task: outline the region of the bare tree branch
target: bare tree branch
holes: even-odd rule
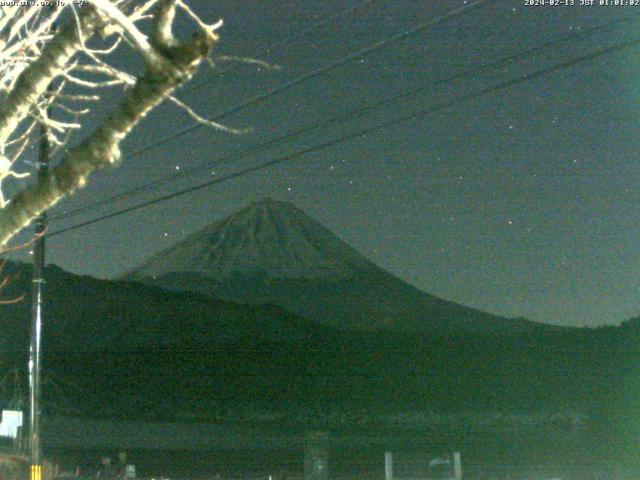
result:
[[[209,56],[217,37],[211,28],[201,31],[192,41],[182,44],[175,41],[172,35],[167,36],[167,18],[172,19],[172,2],[164,1],[156,13],[156,28],[162,28],[164,33],[159,35],[154,31],[154,45],[158,58],[150,58],[144,73],[136,79],[135,84],[126,91],[121,102],[100,126],[77,146],[69,151],[47,177],[16,195],[0,212],[0,246],[4,244],[41,212],[55,204],[64,196],[83,186],[91,173],[117,162],[120,157],[120,143],[127,135],[151,109],[169,97],[178,86],[190,79],[201,62]],[[50,54],[50,62],[36,72],[44,71],[60,75],[73,55],[69,53]],[[76,49],[81,48],[77,28],[74,35],[68,34]],[[30,91],[38,90],[34,86]],[[92,24],[87,19],[85,23]]]
[[[86,35],[94,33],[98,25],[98,19],[89,8],[85,8],[80,16],[81,25],[79,26],[74,23],[69,24],[51,39],[42,52],[38,59],[23,70],[16,82],[15,86],[10,92],[5,101],[0,104],[0,145],[4,145],[16,129],[21,121],[26,117],[32,107],[38,103],[39,99],[44,93],[53,79],[62,73],[71,59],[81,49],[81,33]]]

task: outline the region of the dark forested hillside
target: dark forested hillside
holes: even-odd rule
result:
[[[525,414],[577,411],[609,416],[637,405],[638,322],[628,322],[621,327],[596,330],[572,329],[523,335],[517,334],[458,336],[413,335],[388,331],[366,332],[336,330],[307,321],[277,307],[237,305],[189,293],[166,292],[155,287],[76,276],[50,266],[47,276],[44,328],[44,374],[63,388],[44,388],[49,408],[64,408],[90,416],[173,418],[180,415],[192,418],[219,419],[245,412],[312,412],[363,412],[367,414],[411,412],[493,412]],[[29,319],[29,297],[21,304],[0,306],[3,366],[25,366]],[[16,295],[29,289],[29,267],[12,264],[10,271],[23,272],[6,295]]]

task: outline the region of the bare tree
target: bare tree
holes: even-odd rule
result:
[[[218,38],[216,32],[223,22],[207,24],[182,0],[146,0],[142,2],[127,0],[89,0],[80,3],[58,2],[53,6],[44,6],[40,3],[23,7],[18,0],[14,4],[0,7],[0,144],[0,192],[3,179],[27,177],[28,172],[18,172],[18,162],[31,142],[35,128],[44,125],[51,145],[60,157],[47,176],[24,186],[11,198],[5,199],[0,193],[0,245],[4,245],[41,212],[84,185],[92,172],[118,162],[120,158],[120,143],[149,111],[165,100],[170,100],[196,120],[215,127],[222,127],[201,117],[174,95],[176,89],[191,78],[203,60],[208,60]],[[81,122],[88,116],[106,88],[123,88],[120,101],[100,124],[91,133],[84,133]],[[129,49],[141,57],[144,67],[141,73],[134,74],[115,67],[110,60],[118,49]],[[177,15],[184,15],[192,24],[197,33],[188,41],[181,41],[174,36],[173,27]],[[84,136],[70,149],[67,142],[73,133]]]

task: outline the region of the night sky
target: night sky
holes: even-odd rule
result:
[[[637,314],[640,290],[638,152],[640,47],[614,53],[373,133],[253,174],[49,239],[48,260],[72,272],[112,278],[150,255],[263,196],[291,201],[379,265],[428,293],[494,313],[566,325],[595,325],[618,322]],[[640,17],[640,7],[526,6],[522,0],[493,2],[451,22],[428,29],[226,118],[226,125],[253,130],[240,136],[202,128],[133,159],[126,156],[193,123],[185,114],[167,105],[156,110],[126,141],[122,166],[92,176],[89,187],[54,208],[54,215],[245,148],[330,117],[566,35],[626,17]],[[462,1],[373,0],[359,9],[258,58],[279,65],[281,70],[267,70],[254,65],[222,64],[215,72],[206,67],[179,94],[201,114],[210,116],[368,45],[464,5]],[[551,47],[539,55],[459,81],[447,83],[352,121],[311,133],[291,143],[212,168],[153,191],[51,224],[51,231],[211,179],[341,135],[475,92],[514,77],[637,37],[638,22],[627,22],[612,30]],[[311,1],[189,0],[194,9],[208,20],[225,19],[218,55],[250,56],[362,1],[329,0]]]

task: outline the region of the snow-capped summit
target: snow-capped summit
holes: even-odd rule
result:
[[[344,329],[389,329],[405,331],[454,334],[473,332],[512,331],[535,328],[539,325],[525,320],[510,320],[445,300],[421,291],[374,264],[291,203],[267,199],[252,203],[242,210],[191,235],[181,242],[160,252],[126,275],[125,279],[149,283],[173,290],[192,291],[240,303],[277,305],[308,319]]]
[[[258,275],[273,279],[312,279],[337,276],[348,277],[355,273],[377,270],[373,264],[291,203],[269,199],[254,202],[238,212],[191,235],[181,242],[162,251],[146,261],[128,276],[133,278],[148,277],[158,277],[169,273],[186,272],[197,273],[221,280],[239,275]]]

